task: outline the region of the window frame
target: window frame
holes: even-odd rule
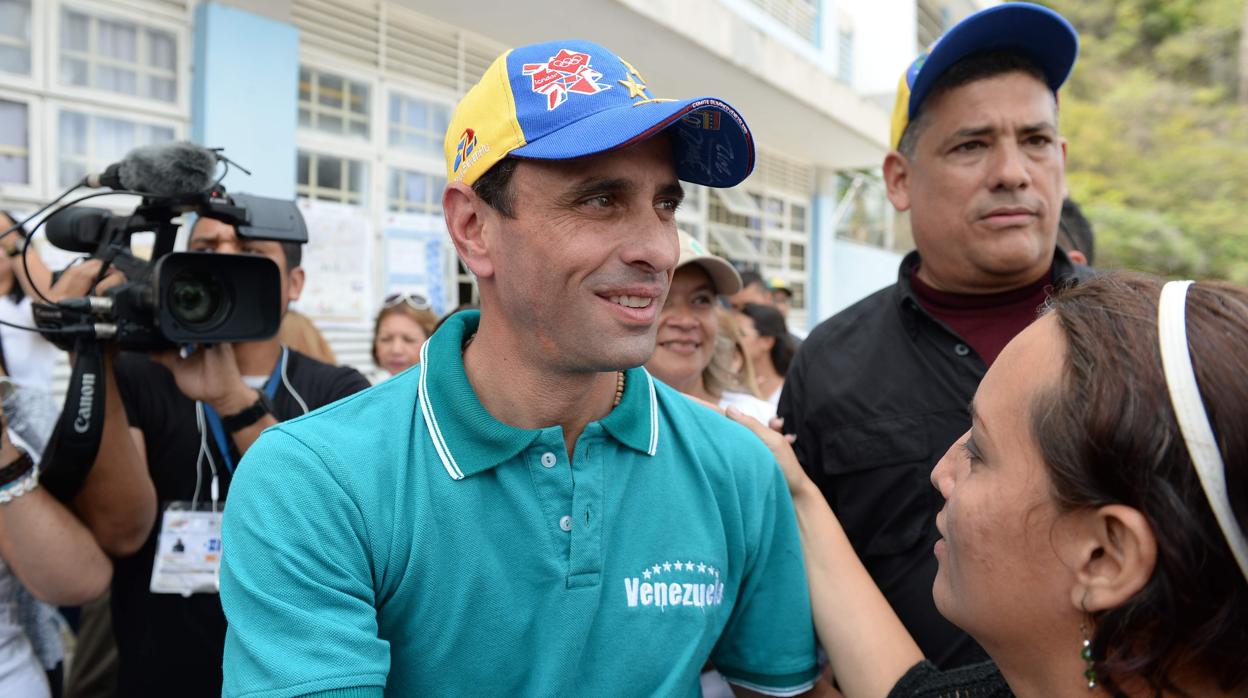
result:
[[[381,125],[385,132],[381,134],[381,142],[384,147],[382,154],[383,159],[396,158],[411,161],[419,161],[426,164],[437,163],[441,169],[445,171],[443,144],[444,138],[438,141],[439,146],[437,156],[413,150],[401,145],[391,145],[389,139],[391,125],[389,114],[390,99],[394,97],[411,100],[417,100],[448,108],[448,122],[453,113],[456,102],[451,100],[444,100],[434,96],[421,96],[400,85],[388,84],[385,88],[382,102]]]
[[[19,92],[11,92],[0,96],[3,101],[23,103],[27,109],[27,140],[28,180],[25,184],[7,183],[0,183],[0,188],[7,199],[31,199],[36,200],[42,198],[44,182],[44,154],[45,150],[41,145],[47,141],[44,137],[45,123],[43,102],[35,96]]]
[[[365,138],[347,133],[336,133],[320,130],[312,126],[303,126],[298,123],[298,114],[300,107],[297,79],[296,84],[296,108],[294,116],[297,139],[302,143],[305,137],[310,142],[323,143],[358,157],[361,145],[367,145],[370,149],[370,157],[380,153],[380,148],[384,146],[384,140],[379,140],[376,120],[379,112],[385,105],[380,99],[381,81],[376,74],[370,74],[346,60],[324,56],[301,48],[298,60],[299,71],[307,68],[320,73],[326,73],[354,82],[363,84],[369,89],[368,112],[369,136]]]
[[[47,60],[47,85],[49,90],[58,96],[108,107],[120,113],[185,118],[189,114],[191,73],[190,66],[190,47],[191,35],[189,23],[181,24],[159,13],[144,13],[123,3],[112,3],[106,9],[80,0],[60,0],[48,4],[50,32]],[[173,103],[91,87],[69,84],[62,81],[59,69],[62,45],[62,11],[68,9],[92,16],[132,22],[142,28],[150,28],[172,33],[176,42],[176,94]]]
[[[299,182],[297,166],[295,183],[296,193],[296,198],[357,207],[362,210],[371,212],[375,194],[375,175],[373,171],[375,164],[372,160],[355,156],[306,147],[301,144],[297,147],[296,158],[305,154],[319,158],[324,157],[336,158],[345,162],[355,161],[363,164],[363,185],[360,191],[360,202],[355,202],[338,199],[319,198],[299,190],[304,186]],[[315,177],[314,173],[315,169],[310,164],[308,188],[313,190],[322,189],[319,185],[314,184]],[[340,192],[349,192],[352,190],[339,188]]]
[[[49,166],[44,174],[45,191],[59,193],[69,185],[60,185],[58,178],[61,158],[59,124],[61,111],[69,111],[85,114],[91,117],[103,117],[145,125],[172,128],[174,140],[181,140],[187,138],[188,123],[172,118],[127,113],[93,104],[62,99],[48,99],[45,104],[46,108],[43,117],[49,125],[46,140]],[[101,169],[111,163],[102,161],[96,166]]]
[[[445,172],[432,173],[422,169],[407,168],[383,162],[382,166],[386,176],[384,204],[382,209],[384,214],[417,214],[439,216],[443,215],[441,191],[430,192],[431,197],[427,203],[429,208],[425,210],[409,209],[395,209],[390,206],[397,201],[412,202],[405,198],[399,199],[391,197],[389,185],[392,177],[395,173],[409,173],[421,175],[443,181],[443,190],[446,182]]]
[[[25,75],[0,71],[0,86],[7,88],[32,91],[40,89],[45,83],[45,51],[41,46],[41,41],[46,30],[46,19],[50,3],[37,0],[31,0],[31,74]]]

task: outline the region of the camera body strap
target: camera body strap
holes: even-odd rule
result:
[[[63,408],[42,460],[40,484],[62,503],[70,504],[83,486],[97,455],[103,433],[105,414],[105,393],[104,348],[102,343],[94,339],[80,338],[73,343],[76,356]]]

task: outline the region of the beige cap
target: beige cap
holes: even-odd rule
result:
[[[679,231],[680,253],[677,269],[689,264],[697,264],[708,274],[712,281],[718,294],[729,295],[737,293],[742,287],[742,283],[739,273],[727,260],[712,254],[697,240],[690,235],[683,231]]]

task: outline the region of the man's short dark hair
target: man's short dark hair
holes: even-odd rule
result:
[[[767,289],[767,285],[760,273],[754,270],[746,270],[739,273],[740,275],[743,289],[757,283]]]
[[[282,242],[280,244],[284,254],[286,262],[286,271],[288,272],[300,266],[302,255],[302,243],[294,242]]]
[[[898,150],[908,159],[913,158],[918,140],[927,125],[927,106],[933,103],[946,93],[970,83],[1017,71],[1033,77],[1047,85],[1043,71],[1028,57],[1013,50],[984,52],[971,55],[957,62],[937,78],[915,115],[909,122],[899,141]]]
[[[514,217],[513,200],[513,193],[510,183],[518,162],[517,158],[507,157],[497,163],[484,173],[473,183],[472,187],[477,196],[503,216],[509,218]]]
[[[1067,197],[1063,202],[1059,225],[1057,242],[1065,251],[1078,250],[1086,256],[1089,267],[1094,263],[1094,234],[1091,222],[1084,216],[1078,204]]]

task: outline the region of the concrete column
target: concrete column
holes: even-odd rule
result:
[[[811,253],[808,268],[807,330],[811,329],[821,321],[831,315],[836,305],[836,281],[834,277],[836,248],[835,240],[838,209],[837,172],[821,167],[816,170],[816,192],[812,199],[812,228],[810,237]]]
[[[224,181],[227,190],[288,199],[295,196],[296,138],[299,43],[298,30],[291,24],[219,2],[204,2],[196,8],[193,27],[192,140],[207,147],[223,147],[227,156],[253,172],[251,176],[233,169]]]

